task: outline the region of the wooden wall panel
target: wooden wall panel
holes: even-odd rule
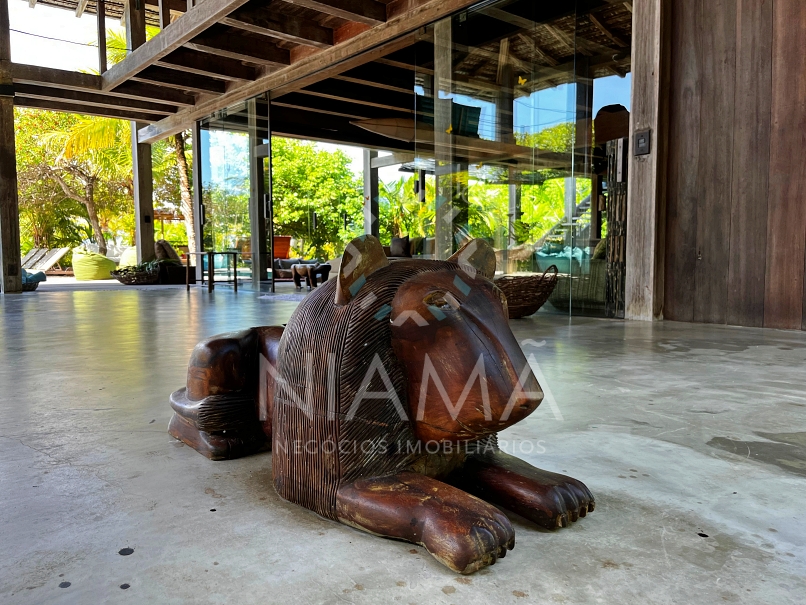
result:
[[[769,188],[769,211],[767,249],[767,276],[764,315],[764,326],[779,328],[802,328],[804,301],[804,264],[806,260],[806,162],[803,157],[806,146],[806,54],[803,49],[806,38],[806,3],[802,0],[775,0],[773,11],[772,116]]]
[[[695,266],[694,322],[726,323],[728,269],[730,254],[731,194],[734,130],[734,99],[736,59],[736,0],[701,0],[699,15],[700,34],[697,46],[701,68],[699,155],[696,166],[689,165],[687,169],[696,171],[697,211],[696,235],[697,247],[697,258]]]
[[[806,53],[802,52],[806,31],[806,2],[800,0],[680,0],[673,3],[670,98],[669,180],[667,187],[666,273],[664,317],[668,319],[778,328],[806,329],[806,160]]]
[[[738,0],[736,19],[735,122],[733,154],[732,200],[728,286],[727,323],[733,325],[762,326],[764,318],[764,301],[766,266],[767,220],[772,71],[772,27],[773,5],[770,0]]]
[[[697,218],[697,209],[700,197],[697,187],[697,172],[691,168],[698,166],[701,98],[702,94],[699,51],[699,34],[700,0],[679,0],[675,4],[672,18],[670,78],[668,174],[665,261],[664,318],[691,322],[694,317],[694,306]]]

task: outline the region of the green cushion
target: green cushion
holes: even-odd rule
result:
[[[81,281],[112,279],[111,271],[115,270],[116,266],[115,262],[108,258],[102,255],[88,251],[82,247],[73,248],[73,269],[76,280]]]

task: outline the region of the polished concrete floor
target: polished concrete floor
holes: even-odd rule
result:
[[[437,563],[422,548],[370,536],[325,520],[280,500],[270,486],[271,454],[215,464],[167,436],[169,392],[184,384],[187,356],[199,338],[229,329],[285,322],[296,302],[220,288],[211,296],[202,289],[115,289],[103,291],[43,291],[0,299],[0,603],[421,603],[636,603],[804,603],[806,592],[806,333],[668,323],[657,325],[543,315],[514,322],[514,330],[551,394],[535,414],[501,435],[506,448],[540,467],[568,473],[585,481],[596,496],[597,510],[568,529],[549,533],[516,519],[517,545],[507,558],[473,576],[459,577]]]

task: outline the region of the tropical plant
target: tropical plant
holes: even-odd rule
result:
[[[363,232],[362,196],[360,184],[351,171],[349,157],[341,151],[330,152],[317,148],[315,143],[282,138],[272,138],[272,176],[275,230],[276,234],[289,235],[295,240],[295,249],[298,254],[308,257],[331,258],[342,253],[345,244]]]
[[[389,183],[379,182],[379,233],[382,242],[389,242],[394,237],[420,237],[433,236],[435,211],[433,202],[434,198],[434,190],[433,179],[427,179],[426,184],[425,201],[421,201],[419,195],[414,192],[414,185],[417,181],[416,177],[402,177],[398,180]]]

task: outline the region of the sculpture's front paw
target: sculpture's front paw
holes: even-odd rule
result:
[[[592,494],[582,482],[567,476],[536,469],[541,475],[535,478],[539,480],[539,488],[535,490],[533,497],[540,500],[541,505],[547,508],[545,516],[538,508],[535,515],[524,515],[541,525],[549,529],[564,527],[593,511],[595,507],[595,502]]]
[[[451,569],[462,574],[468,574],[495,563],[498,559],[506,556],[507,550],[512,550],[515,540],[514,531],[508,518],[496,507],[457,490],[458,494],[455,500],[449,497],[433,502],[433,506],[428,506],[427,511],[419,522],[423,525],[419,542],[436,558]]]
[[[456,488],[426,476],[411,472],[402,472],[392,476],[364,479],[340,487],[337,494],[337,515],[341,522],[378,535],[396,538],[422,545],[437,559],[455,572],[469,574],[494,563],[514,547],[514,531],[508,518],[496,507]]]
[[[449,482],[485,500],[502,506],[548,529],[564,527],[593,511],[595,506],[594,496],[582,482],[567,476],[535,468],[524,461],[501,452],[469,457],[464,467],[449,477]]]

